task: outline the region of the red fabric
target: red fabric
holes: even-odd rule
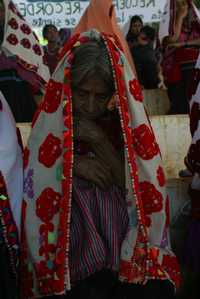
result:
[[[200,49],[191,47],[192,48],[180,48],[176,50],[175,56],[176,62],[180,64],[191,63],[195,63],[198,57],[199,53],[199,50]]]

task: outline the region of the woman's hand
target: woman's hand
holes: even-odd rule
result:
[[[185,46],[185,43],[181,42],[174,42],[170,44],[169,43],[168,48],[179,48]]]
[[[75,157],[74,165],[74,169],[73,169],[75,177],[76,176],[82,178],[93,183],[103,190],[107,190],[113,183],[112,175],[111,172],[110,168],[101,161],[95,158],[93,158],[86,156],[82,156],[80,157]]]
[[[96,144],[98,144],[104,142],[107,138],[102,129],[98,126],[97,126],[95,122],[85,119],[79,119],[75,118],[74,121],[74,135],[75,139],[79,139],[79,140],[87,142],[91,144],[91,145]]]

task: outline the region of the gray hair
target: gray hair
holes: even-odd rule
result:
[[[115,88],[114,85],[113,74],[110,60],[108,52],[104,43],[102,40],[90,40],[90,41],[81,45],[74,50],[74,57],[71,70],[72,74],[72,86],[78,86],[86,79],[93,76],[96,76],[104,81],[109,88],[111,92],[111,94],[114,93]]]

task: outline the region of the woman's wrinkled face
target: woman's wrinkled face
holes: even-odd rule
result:
[[[89,120],[95,120],[99,118],[106,111],[108,103],[112,96],[112,92],[107,84],[99,77],[88,77],[83,83],[78,86],[73,86],[72,88],[73,100],[73,107],[74,115],[77,116],[82,117]]]

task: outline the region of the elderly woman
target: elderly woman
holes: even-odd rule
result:
[[[64,295],[68,298],[118,298],[131,297],[135,294],[150,298],[173,298],[172,284],[179,286],[179,268],[170,247],[168,230],[169,226],[169,200],[165,188],[165,179],[158,146],[143,107],[140,87],[124,55],[119,42],[114,36],[99,33],[93,30],[82,34],[75,35],[64,47],[60,63],[48,85],[46,94],[33,123],[32,131],[25,154],[25,190],[23,207],[22,258],[22,298],[40,298],[44,296]],[[149,291],[152,284],[153,294]],[[123,291],[117,291],[120,285]]]
[[[171,103],[171,113],[175,114],[182,113],[188,113],[189,109],[188,98],[188,90],[193,70],[198,56],[200,44],[200,26],[199,13],[192,1],[182,0],[168,0],[160,27],[160,34],[164,51],[163,60],[163,72],[168,89],[168,93]]]

